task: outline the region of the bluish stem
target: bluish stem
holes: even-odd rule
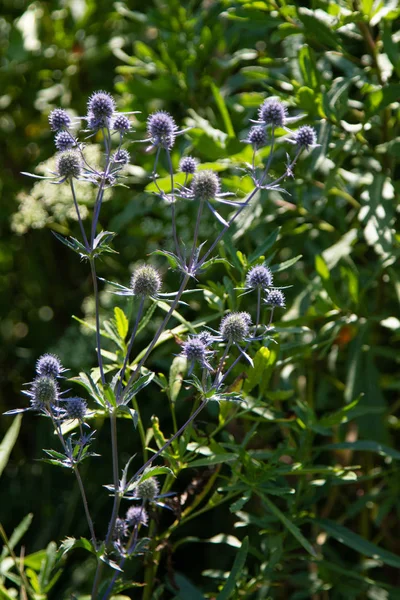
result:
[[[199,205],[195,226],[193,241],[192,249],[191,254],[189,259],[188,268],[189,273],[193,272],[192,271],[193,263],[195,262],[196,250],[200,224],[202,213],[204,205],[204,201],[205,200],[201,199]]]
[[[95,265],[95,259],[91,257],[90,262],[92,277],[95,300],[96,324],[96,340],[98,360],[100,372],[102,383],[104,385],[106,381],[105,380],[101,351],[100,325],[99,308],[99,298],[97,280]]]
[[[182,260],[177,234],[176,226],[175,203],[174,180],[173,170],[171,158],[170,153],[167,148],[166,151],[168,162],[170,174],[171,189],[172,199],[171,207],[172,215],[172,224],[173,234],[175,245],[175,250],[178,257]]]
[[[83,241],[88,252],[90,251],[90,247],[88,241],[83,224],[80,212],[78,203],[76,197],[74,186],[72,177],[71,179],[70,177],[70,185],[74,203],[77,215],[80,228]]]

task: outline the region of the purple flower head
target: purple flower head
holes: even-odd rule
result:
[[[31,390],[27,393],[31,399],[31,406],[36,409],[40,410],[47,406],[51,405],[57,402],[59,393],[58,385],[54,377],[42,375],[36,378],[33,382]]]
[[[300,127],[294,135],[294,139],[297,144],[299,148],[307,149],[316,145],[317,139],[316,133],[314,128],[307,125],[305,125]]]
[[[67,418],[74,419],[83,420],[85,416],[87,409],[87,404],[82,398],[78,397],[71,397],[63,400],[65,410]]]
[[[143,507],[139,506],[131,506],[128,510],[126,514],[125,520],[128,526],[136,527],[140,525],[147,526],[148,522],[148,516],[147,512]]]
[[[111,118],[115,110],[115,102],[112,96],[108,93],[104,91],[99,91],[93,93],[90,97],[87,105],[88,109],[88,113],[92,115],[98,119]]]
[[[274,128],[279,127],[284,127],[287,115],[287,111],[283,103],[278,100],[272,99],[266,99],[259,109],[259,120],[265,123],[265,125],[270,125]]]
[[[60,375],[64,370],[59,359],[56,355],[47,353],[41,356],[40,356],[36,364],[36,371],[39,376],[44,376],[56,378],[60,376]]]
[[[247,141],[252,145],[254,149],[258,149],[265,146],[267,143],[267,134],[264,126],[256,125],[251,128],[248,135]]]
[[[246,276],[245,287],[254,289],[259,288],[266,288],[272,286],[273,282],[273,276],[271,270],[267,267],[263,265],[256,265],[249,270]]]
[[[130,156],[129,152],[125,149],[124,148],[120,148],[113,154],[112,158],[113,162],[118,163],[121,165],[125,165],[129,163],[130,161]]]
[[[72,148],[76,143],[76,142],[72,135],[67,131],[60,130],[55,137],[55,145],[58,151],[62,152]]]
[[[124,115],[120,114],[115,117],[113,121],[112,126],[113,130],[116,131],[120,132],[122,134],[127,133],[131,128],[131,124],[128,118]]]
[[[282,291],[280,290],[274,289],[276,290],[271,290],[269,291],[265,300],[266,304],[267,304],[273,307],[277,307],[284,308],[285,306],[285,297]]]
[[[57,108],[50,112],[49,118],[49,122],[51,130],[55,131],[59,131],[65,129],[69,127],[71,123],[71,120],[68,114],[64,109]]]
[[[182,173],[189,174],[194,174],[197,168],[197,161],[193,157],[189,156],[182,158],[179,164],[179,169]]]
[[[172,116],[167,112],[161,110],[150,115],[147,120],[147,130],[153,146],[160,146],[167,149],[171,149],[175,141],[178,129]]]

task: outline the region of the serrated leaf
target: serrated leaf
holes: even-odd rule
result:
[[[122,340],[125,340],[129,329],[129,322],[123,310],[118,307],[114,307],[114,317],[117,330],[119,335]]]

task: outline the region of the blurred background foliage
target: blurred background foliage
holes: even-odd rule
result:
[[[273,264],[293,260],[293,267],[276,275],[278,284],[294,286],[287,291],[288,310],[277,325],[281,333],[258,392],[271,411],[253,445],[271,451],[282,446],[278,461],[308,465],[309,476],[287,478],[300,495],[276,500],[286,516],[292,516],[307,539],[317,540],[325,559],[311,563],[293,538],[287,539],[283,519],[267,518],[255,500],[254,517],[217,508],[184,529],[184,535],[238,534],[237,527],[246,527],[255,541],[237,598],[396,598],[400,580],[396,556],[400,551],[399,458],[399,310],[400,292],[398,214],[399,181],[400,13],[397,0],[311,0],[307,2],[233,0],[118,2],[87,0],[43,1],[3,0],[0,21],[0,140],[2,157],[0,266],[1,412],[21,405],[21,386],[32,379],[36,357],[47,351],[57,352],[72,375],[96,365],[92,332],[70,317],[92,320],[94,307],[88,269],[50,233],[78,234],[67,194],[58,187],[33,182],[21,175],[54,156],[54,145],[46,117],[58,105],[83,116],[88,95],[101,88],[115,94],[120,110],[137,111],[133,139],[144,139],[146,115],[157,109],[169,110],[179,125],[193,127],[189,134],[180,138],[172,157],[176,168],[181,154],[191,153],[220,173],[224,188],[243,197],[252,187],[242,170],[252,150],[242,141],[262,99],[274,94],[288,105],[290,114],[305,113],[302,122],[316,126],[321,146],[301,159],[293,179],[285,184],[291,195],[261,192],[220,248],[233,267],[215,267],[199,283],[209,289],[202,299],[192,303],[188,315],[194,319],[229,308],[252,309],[250,296],[240,300],[232,289],[242,281],[248,256],[264,256],[270,235],[277,235],[268,255]],[[47,423],[28,414],[3,476],[0,494],[1,520],[8,534],[29,511],[35,518],[23,540],[30,553],[85,527],[77,491],[66,476],[35,460],[52,441]],[[101,227],[118,233],[114,246],[119,253],[101,262],[99,275],[127,285],[133,266],[157,248],[170,249],[171,232],[168,209],[153,195],[149,180],[154,158],[140,143],[128,145],[133,159],[125,180],[130,189],[119,187],[110,192],[101,217]],[[221,556],[218,546],[198,544],[191,554],[179,547],[158,572],[159,581],[173,581],[172,567],[207,592],[231,566],[234,552]],[[109,482],[108,430],[98,423],[101,459],[90,464],[89,495],[98,524],[108,513],[107,497],[99,492],[99,484]],[[93,565],[71,559],[51,599],[79,590]],[[156,413],[169,434],[168,407],[154,388],[144,398],[144,419]],[[156,352],[148,366],[165,373],[179,346],[171,340]],[[184,241],[189,241],[194,207],[181,203],[177,222]],[[202,238],[211,238],[219,225],[207,214],[202,222]],[[339,477],[320,476],[317,465],[342,466]],[[101,295],[103,314],[109,316],[115,301],[105,288]],[[127,423],[123,454],[133,454],[136,442]],[[165,291],[176,290],[177,279],[159,259],[166,278]],[[239,442],[248,428],[240,419],[228,431]],[[279,176],[285,160],[284,145],[279,145],[273,170]],[[94,197],[81,191],[80,200],[89,212]],[[192,472],[176,484],[181,491],[191,483]],[[10,425],[9,418],[1,418],[0,431],[3,436]],[[389,557],[371,550],[369,542],[391,553]],[[141,337],[144,345],[159,320]],[[182,402],[176,410],[186,413],[188,403]],[[178,598],[195,598],[193,590]],[[172,586],[162,597],[174,597]],[[258,547],[257,530],[264,533]],[[362,537],[346,538],[346,531]],[[200,467],[195,476],[206,477]],[[260,585],[251,588],[251,577]]]

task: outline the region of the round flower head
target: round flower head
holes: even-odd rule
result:
[[[143,500],[154,500],[159,493],[159,486],[158,481],[153,477],[151,477],[138,484],[136,491],[136,496]]]
[[[124,115],[120,115],[116,116],[113,122],[112,127],[114,131],[117,131],[123,134],[128,132],[131,128],[131,124],[128,118]]]
[[[59,154],[57,158],[56,164],[56,168],[58,173],[60,177],[67,179],[74,177],[77,178],[79,177],[82,171],[82,160],[80,154],[76,151],[72,150],[68,150]]]
[[[194,174],[197,168],[197,161],[193,157],[189,156],[182,158],[179,164],[179,169],[182,173],[189,174]]]
[[[133,527],[141,525],[147,526],[148,520],[148,516],[147,512],[143,507],[137,506],[132,506],[127,511],[125,519],[128,526],[133,526]]]
[[[295,134],[295,140],[297,144],[300,148],[304,148],[307,149],[311,146],[315,145],[317,140],[316,133],[313,127],[305,125],[299,128]]]
[[[102,91],[98,91],[91,95],[88,101],[88,113],[91,114],[98,119],[110,118],[113,114],[115,109],[115,102],[113,98],[109,93]]]
[[[147,120],[147,130],[154,146],[160,146],[169,149],[173,146],[176,135],[177,127],[173,118],[170,114],[164,111],[159,111],[150,115]]]
[[[259,120],[264,122],[267,125],[271,125],[273,128],[278,127],[282,127],[285,123],[287,111],[282,102],[272,99],[268,99],[260,106],[259,111]]]
[[[232,342],[240,342],[248,336],[251,323],[251,316],[246,312],[232,312],[224,317],[221,322],[220,328],[220,332],[223,339]]]
[[[266,288],[272,286],[273,282],[273,278],[271,270],[267,267],[263,265],[256,265],[249,270],[246,276],[245,284],[247,288]]]
[[[71,120],[69,116],[65,110],[57,108],[52,111],[49,116],[49,122],[51,130],[55,131],[59,131],[66,128],[70,127]]]
[[[81,398],[77,397],[72,397],[64,400],[64,407],[68,418],[72,419],[76,419],[83,420],[87,410],[87,405],[85,401]]]
[[[214,198],[219,193],[220,189],[220,184],[218,176],[214,172],[210,170],[205,170],[195,173],[192,181],[191,188],[193,195],[196,200],[207,201]]]
[[[252,144],[255,149],[259,149],[267,144],[267,134],[264,126],[253,126],[250,130],[248,136],[248,142]]]
[[[36,378],[33,383],[32,390],[28,393],[31,397],[31,402],[33,407],[37,408],[41,408],[47,405],[52,404],[56,402],[58,398],[58,386],[56,380],[52,377],[43,375]]]
[[[197,337],[198,339],[202,341],[205,346],[207,346],[211,345],[214,340],[213,336],[206,330],[202,331],[197,335]]]
[[[285,306],[285,297],[282,291],[278,290],[270,290],[267,295],[266,300],[265,300],[267,304],[272,306],[275,307],[279,307],[284,308]]]
[[[125,520],[118,517],[115,522],[113,533],[113,539],[116,540],[120,540],[128,535],[128,528],[127,524]]]
[[[161,287],[161,277],[156,269],[149,265],[141,266],[133,273],[131,281],[131,287],[133,294],[140,297],[153,296],[157,295]]]
[[[204,363],[206,357],[207,349],[205,344],[202,340],[197,337],[190,337],[187,341],[183,343],[182,347],[182,351],[184,355],[188,360],[193,362],[196,361],[202,363]]]
[[[118,164],[124,165],[128,164],[130,161],[130,156],[129,152],[125,149],[124,148],[120,148],[114,153],[112,158],[113,162],[120,163]]]
[[[67,150],[71,148],[75,145],[75,141],[71,134],[69,132],[65,131],[60,131],[56,134],[55,139],[55,145],[58,151],[63,151]]]
[[[46,354],[40,356],[36,364],[36,371],[38,375],[51,377],[55,378],[59,377],[60,373],[64,370],[59,359],[56,355],[51,354]]]

